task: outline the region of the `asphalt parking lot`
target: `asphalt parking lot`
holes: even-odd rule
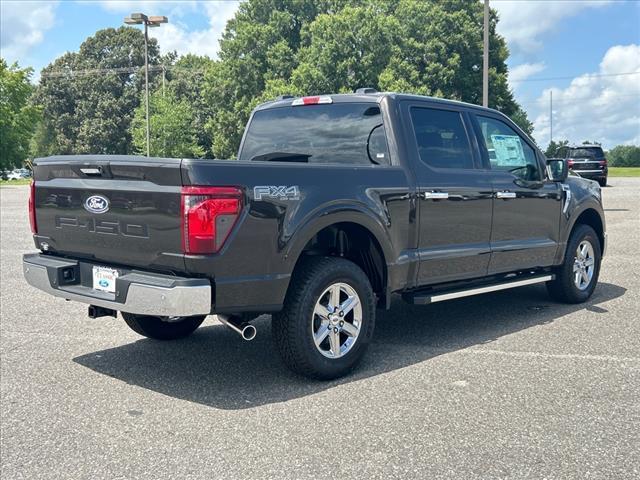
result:
[[[22,277],[21,254],[33,250],[27,219],[27,187],[1,187],[1,321],[0,325],[1,479],[229,478],[320,479],[346,478],[583,479],[640,478],[640,254],[640,179],[613,178],[603,193],[610,241],[597,290],[587,305],[565,305],[552,302],[541,285],[416,308],[396,301],[391,312],[379,312],[374,343],[361,367],[350,377],[325,384],[296,377],[282,366],[272,344],[267,316],[257,321],[258,337],[247,343],[211,318],[189,339],[166,343],[143,339],[128,329],[121,319],[87,319],[85,306],[52,298],[27,286]]]

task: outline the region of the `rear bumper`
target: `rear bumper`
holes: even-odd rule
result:
[[[582,177],[590,179],[597,178],[606,178],[608,173],[608,169],[593,169],[589,170],[571,169]]]
[[[203,315],[211,313],[212,288],[208,279],[179,277],[139,271],[125,271],[116,281],[116,293],[111,293],[94,290],[91,285],[92,279],[91,273],[93,264],[36,253],[23,255],[23,271],[25,279],[30,285],[54,296],[124,312],[157,316],[182,316]],[[74,273],[65,278],[65,271]]]

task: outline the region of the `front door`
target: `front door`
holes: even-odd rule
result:
[[[419,223],[418,253],[419,263],[416,284],[420,286],[449,281],[485,276],[489,265],[492,198],[492,187],[489,172],[480,169],[480,158],[473,146],[471,125],[465,113],[455,109],[416,103],[404,105],[405,117],[409,119],[412,128],[407,128],[409,145],[413,147],[413,163],[417,182],[418,198],[417,204]]]
[[[479,142],[486,165],[492,173],[492,181],[494,194],[493,217],[491,239],[491,260],[489,266],[489,274],[493,274],[552,265],[558,246],[560,217],[562,206],[562,191],[558,183],[547,180],[542,160],[528,140],[498,116],[487,115],[475,115],[477,122],[475,128],[479,136]]]

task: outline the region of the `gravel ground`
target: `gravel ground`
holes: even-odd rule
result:
[[[0,325],[1,479],[157,479],[268,478],[281,479],[378,478],[551,479],[640,478],[640,256],[634,252],[640,243],[640,179],[613,178],[604,195],[610,243],[599,285],[591,301],[582,305],[554,304],[540,285],[421,307],[395,302],[392,312],[380,312],[374,342],[362,366],[349,378],[327,383],[309,381],[290,374],[279,361],[270,337],[268,316],[257,320],[258,336],[254,342],[245,343],[211,317],[190,339],[165,343],[140,338],[119,319],[87,319],[86,306],[55,299],[27,286],[21,275],[21,253],[33,250],[26,211],[27,187],[1,188],[1,321]]]

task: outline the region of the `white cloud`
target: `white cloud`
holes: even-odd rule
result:
[[[535,107],[530,109],[535,125],[534,135],[539,144],[544,147],[548,144],[550,132],[549,111],[549,95],[553,91],[553,139],[567,139],[572,143],[587,140],[600,141],[607,149],[620,144],[631,144],[640,145],[640,44],[612,46],[605,54],[600,64],[598,72],[583,74],[573,79],[568,87],[563,89],[557,88],[545,89],[536,102]],[[614,75],[629,72],[638,72],[632,75]]]
[[[53,27],[55,20],[55,12],[58,2],[0,1],[0,55],[10,63],[17,61],[24,63],[25,57],[31,49],[42,42],[46,31]]]
[[[227,22],[237,11],[239,1],[186,1],[178,2],[153,0],[141,1],[119,0],[101,0],[102,7],[111,12],[128,13],[139,11],[156,15],[168,15],[169,23],[155,29],[150,30],[150,35],[158,40],[162,53],[176,51],[180,54],[191,53],[216,57],[218,52],[218,42],[223,32]],[[200,30],[194,30],[187,25],[185,21],[189,15],[205,15],[208,20],[208,27]]]
[[[538,62],[536,63],[525,63],[512,67],[510,67],[509,72],[508,80],[511,88],[514,89],[518,87],[522,81],[527,79],[532,76],[546,69],[546,65],[542,62]]]
[[[121,13],[144,12],[150,14],[156,14],[155,10],[160,8],[164,9],[168,6],[172,7],[180,4],[181,3],[195,3],[193,2],[177,2],[154,0],[101,0],[100,3],[103,8],[111,12],[117,13]]]
[[[505,37],[512,51],[530,54],[540,49],[543,43],[542,37],[556,28],[560,28],[563,21],[585,9],[602,7],[613,0],[600,0],[582,1],[578,0],[566,1],[533,1],[529,2],[504,0],[491,2],[491,6],[499,12],[500,20],[497,26],[498,33]]]

